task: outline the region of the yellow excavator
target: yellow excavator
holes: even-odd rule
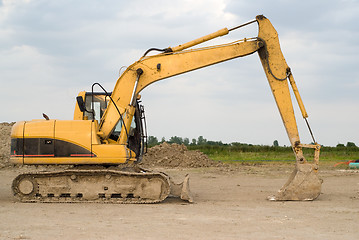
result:
[[[66,170],[25,173],[15,177],[12,186],[13,194],[23,202],[100,202],[123,203],[152,203],[161,202],[169,196],[177,196],[188,201],[193,201],[189,187],[188,175],[181,184],[175,184],[167,174],[143,169],[135,164],[141,161],[146,147],[146,135],[143,107],[140,103],[140,92],[149,85],[157,81],[211,65],[258,52],[264,70],[273,94],[296,158],[295,169],[286,183],[270,200],[314,200],[320,195],[322,182],[318,175],[320,145],[316,143],[307,121],[307,115],[291,71],[286,62],[281,51],[277,32],[266,17],[259,15],[255,20],[230,29],[225,28],[213,33],[178,46],[161,49],[151,48],[141,58],[126,69],[120,76],[112,92],[106,92],[99,83],[92,84],[92,92],[80,92],[77,98],[73,120],[53,120],[44,115],[45,119],[18,122],[13,126],[11,134],[11,161],[17,164],[44,165],[72,165]],[[252,23],[258,23],[258,36],[224,44],[198,48],[191,48],[196,45],[221,36]],[[306,121],[314,143],[303,145],[300,141],[289,88],[290,83],[303,117]],[[314,152],[314,161],[307,162],[303,154],[302,148],[312,148]],[[100,87],[104,92],[94,92],[94,87]],[[161,51],[154,55],[147,55],[152,51]]]

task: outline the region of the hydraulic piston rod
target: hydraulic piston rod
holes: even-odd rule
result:
[[[215,32],[199,38],[191,41],[184,44],[179,45],[175,47],[171,48],[172,52],[177,52],[194,46],[210,40],[215,38],[223,36],[228,34],[229,32],[245,26],[255,22],[258,20],[254,20],[238,26],[230,29],[224,28]]]

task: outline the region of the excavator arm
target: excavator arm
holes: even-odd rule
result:
[[[190,71],[258,52],[262,65],[270,86],[296,158],[296,167],[288,181],[271,200],[314,200],[321,192],[321,181],[317,175],[320,145],[316,143],[312,144],[301,144],[290,94],[289,85],[291,85],[304,119],[308,117],[300,96],[290,69],[285,60],[281,51],[277,32],[268,19],[261,15],[250,23],[257,22],[259,27],[258,38],[245,39],[227,44],[213,46],[197,49],[187,49],[198,44],[227,34],[238,27],[229,30],[225,28],[214,33],[173,48],[163,49],[164,53],[151,56],[144,56],[138,61],[128,67],[118,80],[111,96],[113,100],[109,104],[101,120],[98,134],[104,141],[108,138],[119,121],[126,126],[130,126],[135,110],[135,102],[141,91],[146,87],[154,82]],[[308,163],[303,154],[302,147],[313,148],[315,152],[313,163]],[[129,127],[123,127],[119,139],[118,144],[126,144],[129,132]]]
[[[296,158],[296,167],[288,180],[275,196],[268,197],[271,200],[312,200],[318,197],[321,191],[322,180],[317,176],[319,161],[320,145],[316,143],[307,120],[308,116],[298,90],[291,70],[287,64],[281,51],[277,32],[271,24],[268,19],[262,16],[257,16],[257,20],[259,25],[259,31],[258,38],[264,42],[264,47],[258,50],[258,53],[264,70],[273,94],[294,153]],[[313,139],[314,144],[301,144],[293,108],[287,79],[289,80],[303,117],[307,124]],[[302,148],[312,148],[315,150],[313,163],[308,163],[303,154]]]

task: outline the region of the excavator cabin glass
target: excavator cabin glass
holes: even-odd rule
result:
[[[128,148],[135,152],[138,159],[140,162],[140,159],[145,152],[147,148],[147,138],[146,129],[143,127],[146,126],[145,121],[144,108],[137,99],[136,104],[136,109],[135,114],[130,126],[124,126],[122,119],[119,120],[116,126],[111,134],[109,138],[112,140],[117,141],[123,128],[128,131]],[[102,117],[108,105],[109,101],[111,101],[110,97],[112,93],[108,93],[96,92],[92,93],[90,92],[86,92],[84,101],[86,109],[91,111],[84,111],[84,119],[92,120],[96,120],[100,123]]]
[[[110,102],[110,97],[104,93],[86,93],[85,96],[85,105],[86,109],[90,109],[93,111],[85,111],[84,114],[84,119],[93,120],[97,120],[99,123],[107,107],[109,100]]]

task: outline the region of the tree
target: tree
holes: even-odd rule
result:
[[[182,144],[183,143],[183,139],[180,137],[176,136],[172,136],[169,140],[168,142],[171,143]]]
[[[347,142],[346,148],[347,147],[356,147],[355,143],[353,142]]]
[[[191,144],[192,145],[197,145],[197,140],[196,139],[192,139]]]
[[[183,140],[183,144],[187,146],[188,144],[189,146],[189,138],[184,138]]]
[[[197,145],[205,145],[207,142],[207,138],[206,140],[203,136],[199,136],[197,141]]]
[[[157,138],[153,136],[149,136],[148,139],[148,145],[150,146],[154,146],[158,144],[159,143]]]
[[[161,142],[162,143],[166,142],[165,137],[162,137]]]
[[[278,141],[276,140],[274,140],[273,145],[274,147],[278,147],[279,145]]]
[[[222,146],[223,145],[222,141],[206,141],[206,144],[209,145],[213,145]]]

